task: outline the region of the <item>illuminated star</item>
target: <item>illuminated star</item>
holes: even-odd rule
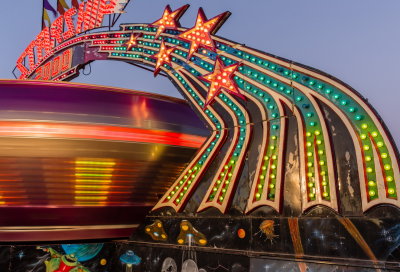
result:
[[[128,41],[121,46],[126,46],[126,51],[130,51],[132,47],[136,46],[138,44],[138,40],[137,40],[141,35],[141,33],[132,33],[130,37],[129,41]]]
[[[187,40],[191,42],[190,51],[189,49],[188,59],[195,53],[197,49],[201,46],[208,48],[211,50],[215,51],[215,45],[211,37],[215,33],[231,14],[230,12],[225,12],[212,18],[213,19],[207,20],[207,19],[202,8],[200,8],[197,16],[196,23],[194,27],[178,35],[181,38]]]
[[[214,71],[211,73],[203,76],[202,79],[206,81],[210,82],[210,85],[206,101],[204,108],[212,102],[212,101],[223,89],[239,97],[244,99],[244,96],[240,93],[238,88],[233,78],[234,74],[240,65],[240,63],[236,63],[228,66],[225,66],[219,58],[217,58],[215,65]]]
[[[162,65],[166,63],[167,64],[171,65],[171,60],[170,56],[171,54],[175,49],[175,47],[171,48],[168,48],[165,44],[164,40],[162,40],[160,47],[159,53],[156,54],[150,57],[156,60],[156,65],[154,73],[154,76],[156,76],[159,72],[161,68]]]
[[[172,29],[176,30],[180,25],[178,21],[183,14],[188,9],[189,5],[185,5],[176,10],[172,12],[170,7],[171,6],[167,5],[162,16],[162,18],[149,25],[152,26],[158,27],[155,37],[156,40],[160,35],[162,33],[167,29]]]

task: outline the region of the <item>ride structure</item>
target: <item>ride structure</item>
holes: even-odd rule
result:
[[[398,224],[399,216],[399,154],[388,130],[371,105],[356,91],[336,78],[315,69],[215,36],[216,32],[230,15],[229,11],[208,19],[201,8],[192,28],[181,28],[178,21],[188,7],[187,5],[173,10],[167,5],[160,19],[151,24],[121,24],[120,30],[80,34],[58,42],[52,38],[51,28],[31,45],[16,63],[23,79],[68,80],[79,74],[79,69],[96,60],[119,60],[145,68],[151,67],[155,75],[160,74],[167,76],[206,124],[210,131],[210,135],[174,183],[160,199],[130,241],[119,245],[120,269],[136,267],[140,271],[257,271],[269,269],[276,271],[298,270],[303,271],[319,271],[337,269],[353,271],[359,270],[370,271],[399,268],[400,233]],[[28,57],[39,51],[41,58]],[[28,66],[23,65],[27,55],[30,62]],[[129,264],[121,261],[130,259],[136,260]]]

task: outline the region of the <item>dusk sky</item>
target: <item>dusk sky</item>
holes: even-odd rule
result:
[[[301,0],[194,0],[190,1],[174,0],[132,0],[127,9],[127,13],[122,15],[118,23],[150,23],[160,18],[166,3],[175,9],[185,4],[192,5],[179,22],[185,27],[193,27],[198,7],[203,7],[208,19],[226,10],[233,12],[231,16],[219,31],[217,35],[275,55],[319,69],[338,78],[351,86],[367,98],[384,120],[397,144],[400,145],[400,126],[399,115],[400,88],[397,82],[400,76],[400,0]],[[19,55],[40,31],[42,0],[3,1],[0,16],[2,24],[0,50],[1,57],[0,68],[0,78],[13,78],[12,70]],[[180,95],[166,78],[160,76],[154,79],[151,73],[121,62],[99,61],[91,64],[92,71],[89,76],[80,75],[74,82],[79,82],[128,88],[180,97]]]

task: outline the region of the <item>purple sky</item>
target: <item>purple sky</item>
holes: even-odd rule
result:
[[[369,100],[384,120],[398,145],[400,144],[400,128],[399,115],[400,88],[397,81],[400,77],[400,0],[377,1],[373,0],[302,0],[253,0],[249,1],[237,0],[193,0],[189,1],[173,0],[132,0],[126,14],[122,15],[118,23],[151,23],[160,17],[166,4],[171,4],[172,10],[188,3],[192,6],[180,20],[183,27],[193,27],[198,7],[203,7],[208,19],[228,9],[233,14],[217,33],[218,35],[263,51],[314,67],[335,76],[353,87]],[[13,78],[11,72],[18,57],[32,39],[40,32],[41,0],[15,0],[3,1],[0,16],[2,23],[0,49],[0,78]],[[151,73],[121,62],[101,61],[92,63],[92,73],[88,76],[82,75],[73,81],[86,83],[115,86],[164,94],[181,97],[168,80],[162,77],[153,78]]]

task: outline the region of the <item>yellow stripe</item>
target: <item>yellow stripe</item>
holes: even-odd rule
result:
[[[48,26],[52,25],[51,24],[51,21],[48,14],[46,9],[43,9],[43,19],[47,21],[48,22]]]
[[[75,196],[75,199],[78,200],[93,200],[91,201],[98,200],[107,200],[107,196]]]
[[[304,257],[304,252],[302,244],[300,232],[298,222],[298,218],[288,218],[288,222],[289,228],[294,250],[295,252],[295,258],[300,259]],[[298,262],[298,266],[300,271],[303,272],[307,271],[307,267],[306,263],[302,262]]]
[[[65,0],[59,0],[59,1],[63,7],[63,8],[68,10],[69,8],[70,7],[66,4]]]
[[[366,241],[364,239],[362,235],[358,230],[356,227],[349,218],[343,217],[337,217],[338,221],[345,227],[348,232],[352,237],[359,245],[367,256],[375,263],[379,262],[378,261],[373,252]]]

